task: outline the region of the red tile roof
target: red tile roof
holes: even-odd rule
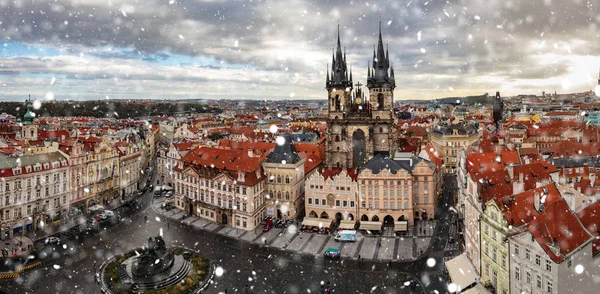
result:
[[[43,140],[58,140],[69,139],[70,135],[67,130],[38,130],[38,139]]]
[[[503,203],[505,220],[514,227],[519,227],[526,224],[539,215],[539,212],[534,209],[534,196],[537,192],[541,201],[543,200],[543,205],[547,207],[552,203],[562,199],[562,197],[554,184],[549,184],[544,186],[526,191],[512,196],[510,201]],[[546,188],[547,193],[543,192]]]
[[[486,172],[505,169],[503,168],[508,165],[520,164],[520,158],[517,151],[510,151],[506,152],[502,152],[498,153],[494,152],[488,153],[475,153],[467,155],[466,161],[467,165],[467,170],[475,172]]]
[[[527,227],[529,231],[551,259],[555,262],[559,263],[563,261],[565,257],[578,248],[592,239],[592,237],[581,224],[564,199],[559,200],[549,203],[541,213],[529,223]],[[555,253],[550,246],[557,246],[560,251]]]

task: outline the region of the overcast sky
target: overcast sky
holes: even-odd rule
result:
[[[342,43],[346,50],[355,81],[366,82],[367,67],[377,35],[378,23],[382,21],[384,43],[389,43],[389,52],[395,68],[396,83],[395,100],[420,99],[488,93],[500,90],[503,96],[557,91],[562,93],[592,90],[597,83],[600,64],[599,11],[600,1],[572,0],[479,0],[445,1],[434,0],[390,1],[275,1],[141,0],[137,1],[99,0],[14,1],[0,0],[0,99],[24,99],[29,93],[36,99],[197,98],[221,99],[234,98],[255,99],[326,98],[324,86],[326,65],[330,62],[339,19]]]

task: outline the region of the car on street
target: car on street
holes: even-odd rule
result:
[[[173,196],[173,191],[168,191],[165,195],[166,198],[169,198]]]
[[[56,237],[52,237],[54,236],[46,238],[44,243],[47,244],[59,244],[60,242],[60,238]]]
[[[267,232],[271,230],[270,229],[273,227],[270,225],[265,225],[263,228],[263,232]]]
[[[336,248],[327,248],[323,253],[324,256],[327,257],[334,259],[339,259],[341,254],[340,255],[340,250]]]
[[[113,217],[115,215],[113,211],[109,210],[105,210],[103,214],[104,214],[109,217]]]
[[[448,243],[452,244],[453,243],[455,242],[454,236],[449,236]]]

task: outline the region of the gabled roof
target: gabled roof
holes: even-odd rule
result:
[[[519,227],[529,223],[533,218],[538,216],[540,212],[535,209],[534,202],[535,194],[539,195],[540,202],[547,208],[552,203],[562,199],[562,197],[554,184],[549,184],[544,186],[526,191],[515,195],[508,201],[504,205],[504,217],[507,222],[514,227]]]
[[[322,177],[323,176],[324,180],[331,179],[336,176],[340,174],[344,170],[340,168],[324,168],[321,172]],[[345,170],[346,174],[355,182],[357,181],[358,171],[359,170],[350,168]]]
[[[530,232],[538,243],[552,260],[558,263],[562,262],[566,256],[582,245],[591,240],[592,236],[586,230],[579,220],[571,210],[565,200],[561,198],[562,199],[549,203],[545,209],[535,218],[529,223],[527,227]],[[558,248],[558,252],[553,251],[552,247]]]
[[[467,170],[470,172],[486,172],[500,170],[504,169],[505,166],[510,165],[520,164],[520,159],[519,155],[517,151],[509,151],[507,152],[503,152],[495,153],[497,152],[483,153],[472,153],[467,155],[466,162]]]
[[[70,135],[67,130],[38,130],[38,139],[43,140],[58,140],[67,139],[71,136]]]

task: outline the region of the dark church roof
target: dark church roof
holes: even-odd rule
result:
[[[266,162],[271,163],[282,163],[285,161],[286,164],[294,164],[298,162],[301,158],[297,153],[294,146],[293,142],[289,135],[285,134],[281,136],[284,139],[283,144],[280,145],[278,141],[278,143],[273,151],[266,157]]]
[[[339,26],[338,24],[338,28],[337,43],[336,50],[332,57],[331,77],[329,72],[329,68],[327,69],[326,88],[352,88],[353,84],[352,79],[352,73],[350,69],[349,71],[347,65],[345,48],[343,54],[340,39]]]
[[[434,165],[426,160],[416,156],[404,157],[398,160],[394,160],[383,154],[377,154],[367,162],[360,170],[369,169],[373,174],[377,174],[384,169],[388,169],[391,173],[395,174],[401,169],[405,170],[410,173],[411,173],[416,165],[422,161],[424,161],[429,164],[433,169]]]
[[[317,139],[317,135],[313,133],[308,133],[304,134],[289,134],[290,138],[293,142],[315,142]]]

